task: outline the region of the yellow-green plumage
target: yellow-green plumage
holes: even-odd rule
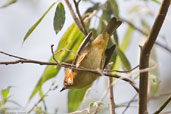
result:
[[[116,18],[112,18],[111,20],[102,34],[98,35],[98,37],[89,44],[84,48],[83,48],[78,56],[79,57],[75,60],[76,66],[81,66],[90,69],[96,69],[94,70],[100,69],[102,70],[104,66],[105,60],[105,54],[106,48],[108,44],[109,39],[113,31],[117,29],[120,26],[121,22],[122,21],[117,21]],[[69,69],[69,73],[68,71],[65,75],[64,84],[64,89],[69,88],[82,88],[88,85],[98,78],[100,75],[91,72],[85,71],[75,70]]]

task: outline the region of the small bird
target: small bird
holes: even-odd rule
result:
[[[98,35],[96,39],[95,39],[90,43],[81,49],[78,55],[75,59],[73,63],[73,64],[77,66],[81,66],[85,68],[97,70],[98,69],[102,70],[104,67],[106,61],[105,59],[107,58],[105,54],[109,39],[113,32],[120,26],[122,22],[113,17],[109,22],[105,30],[99,35]],[[90,84],[100,76],[99,74],[94,73],[86,71],[77,70],[66,68],[65,69],[65,76],[63,84],[63,88],[60,90],[62,91],[66,89],[77,89],[82,88]]]

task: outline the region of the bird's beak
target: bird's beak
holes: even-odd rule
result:
[[[67,88],[63,87],[60,91],[61,92]]]

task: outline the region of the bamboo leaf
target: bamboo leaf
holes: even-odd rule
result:
[[[87,90],[90,86],[90,85],[81,89],[73,89],[69,90],[68,95],[68,111],[69,113],[77,110],[77,109],[81,103]]]
[[[54,18],[54,24],[53,22],[54,29],[56,33],[57,34],[62,28],[64,24],[65,20],[65,10],[63,5],[61,2],[57,5]]]
[[[34,30],[39,24],[46,15],[50,10],[56,3],[55,1],[47,10],[39,19],[33,26],[29,29],[24,37],[23,44],[28,37]]]

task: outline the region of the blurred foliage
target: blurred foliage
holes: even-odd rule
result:
[[[5,8],[17,2],[17,0],[6,0],[6,2],[1,6],[0,7],[1,8]]]
[[[7,87],[6,89],[1,90],[2,101],[1,99],[0,104],[0,109],[5,103],[6,105],[7,100],[10,90],[11,87]]]

